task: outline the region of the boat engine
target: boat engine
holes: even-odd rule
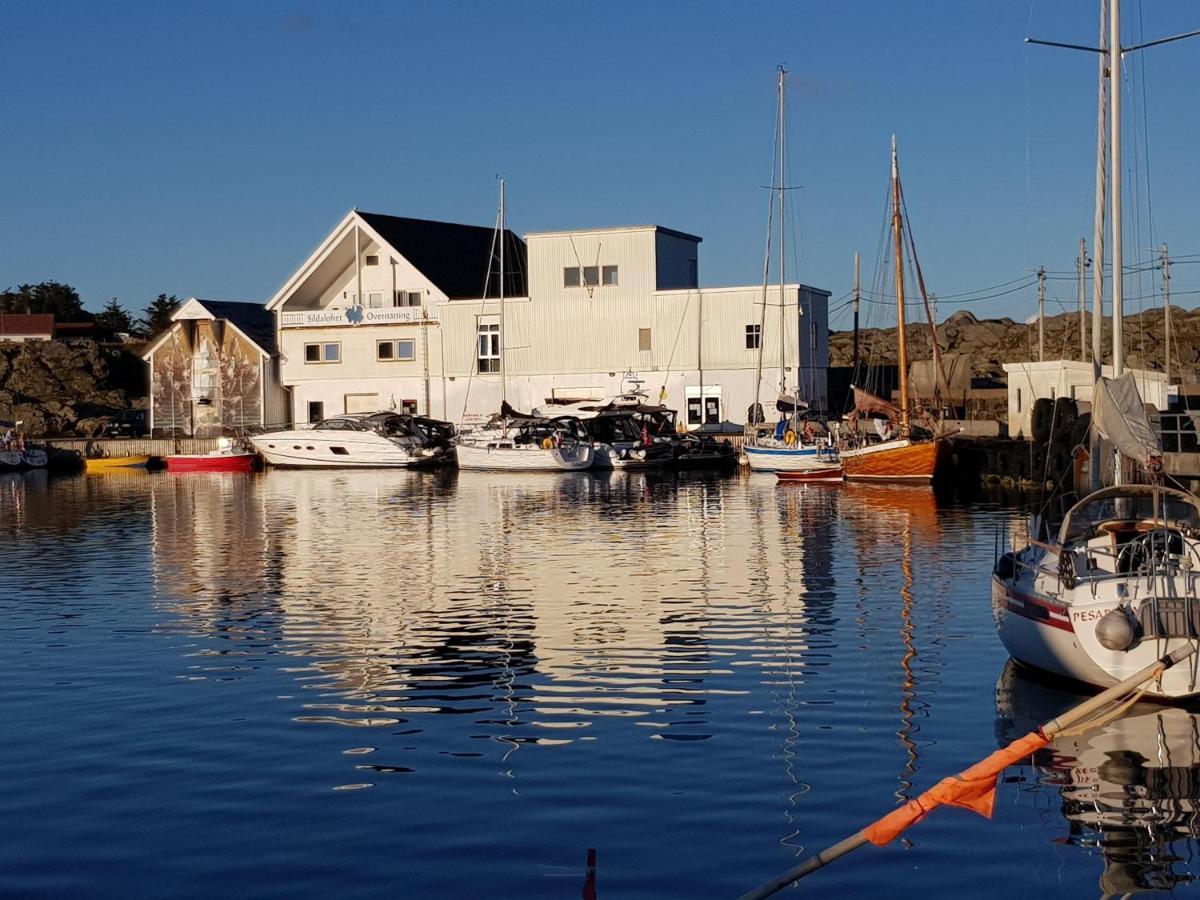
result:
[[[1140,640],[1140,625],[1129,606],[1122,604],[1103,615],[1096,624],[1095,635],[1100,644],[1107,649],[1114,651],[1128,651]]]

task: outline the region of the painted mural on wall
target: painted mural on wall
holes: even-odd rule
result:
[[[233,329],[218,321],[182,321],[174,329],[171,338],[154,354],[151,367],[154,429],[157,434],[205,437],[237,435],[262,422],[262,359],[256,348]]]
[[[171,337],[153,356],[151,370],[152,392],[152,413],[154,433],[170,436],[184,436],[192,434],[191,365],[192,350],[185,328],[174,329]]]
[[[219,371],[221,426],[227,434],[263,423],[262,397],[262,357],[252,345],[231,329],[226,329],[219,359]]]

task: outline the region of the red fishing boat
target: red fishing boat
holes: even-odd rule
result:
[[[229,438],[221,438],[217,450],[202,454],[179,454],[169,455],[165,458],[168,471],[180,473],[213,472],[253,472],[258,454],[234,446]]]

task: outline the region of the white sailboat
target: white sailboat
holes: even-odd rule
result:
[[[500,178],[500,197],[496,231],[499,243],[500,326],[499,347],[501,394],[501,410],[485,427],[460,434],[456,449],[458,468],[467,470],[550,471],[577,471],[591,467],[594,459],[593,443],[576,420],[566,417],[548,419],[516,413],[507,403],[507,336],[504,323],[505,295],[505,181]]]
[[[786,372],[786,303],[785,222],[786,160],[785,68],[780,65],[778,72],[777,143],[777,166],[771,177],[778,182],[772,188],[778,192],[779,238],[779,392],[776,407],[781,416],[779,421],[770,425],[754,421],[762,408],[760,401],[770,257],[770,237],[765,262],[755,386],[755,400],[746,430],[743,451],[752,471],[774,473],[780,478],[791,480],[840,481],[844,476],[837,449],[829,435],[819,435],[811,422],[802,424],[799,417],[805,406],[798,396],[789,396]]]
[[[1069,510],[1056,535],[1002,555],[994,569],[992,583],[993,610],[999,636],[1012,657],[1019,662],[1079,682],[1107,688],[1177,649],[1200,641],[1200,503],[1195,496],[1163,485],[1161,452],[1131,374],[1122,373],[1123,262],[1121,240],[1120,79],[1121,55],[1133,48],[1120,47],[1120,0],[1111,0],[1106,51],[1111,75],[1111,227],[1113,255],[1113,379],[1096,377],[1092,408],[1092,472],[1098,472],[1100,437],[1109,440],[1116,451],[1115,486],[1099,487]],[[1172,667],[1146,688],[1149,694],[1172,700],[1200,696],[1200,673],[1194,665]],[[1122,456],[1141,465],[1151,484],[1122,484]],[[1097,192],[1098,211],[1103,209],[1102,191]],[[1099,369],[1100,355],[1094,352],[1094,371]]]

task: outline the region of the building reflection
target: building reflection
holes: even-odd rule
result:
[[[1058,795],[1065,824],[1056,842],[1099,850],[1103,863],[1098,885],[1103,895],[1125,895],[1146,891],[1166,891],[1196,881],[1195,861],[1200,828],[1200,712],[1183,708],[1144,704],[1136,706],[1117,721],[1082,734],[1057,738],[1034,756],[1032,763],[1009,772],[1030,790]],[[996,685],[998,742],[1007,743],[1087,698],[1041,682],[1009,661]]]

